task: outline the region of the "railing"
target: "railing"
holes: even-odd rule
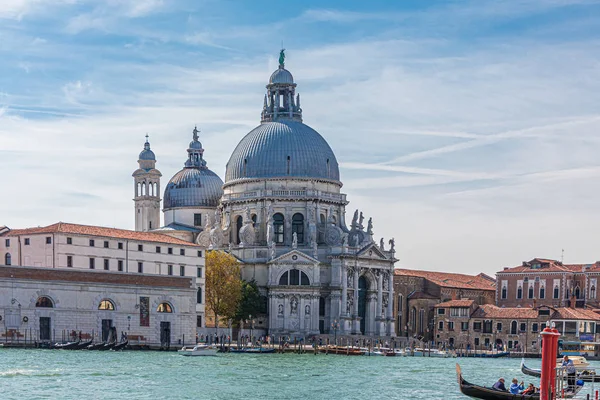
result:
[[[223,200],[227,201],[245,199],[271,197],[295,198],[300,197],[322,198],[345,202],[346,200],[346,195],[337,193],[314,190],[253,190],[248,192],[225,194],[223,196]]]

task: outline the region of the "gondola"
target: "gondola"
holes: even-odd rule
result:
[[[78,340],[74,342],[69,342],[64,344],[60,344],[56,343],[54,346],[55,349],[63,349],[68,350],[77,348],[80,342],[80,340]]]
[[[128,340],[124,341],[126,342],[122,342],[116,345],[111,349],[115,351],[123,350],[128,344]]]
[[[456,364],[457,379],[459,384],[460,391],[467,396],[474,398],[488,400],[540,400],[540,393],[529,395],[513,394],[509,392],[500,391],[487,387],[472,384],[463,379],[460,365]],[[569,392],[564,395],[565,398],[572,398],[581,390],[582,386],[577,386],[575,393]]]
[[[89,340],[84,342],[80,342],[77,347],[73,348],[74,350],[78,350],[85,349],[90,345],[93,343],[93,339],[91,339]]]
[[[583,371],[578,371],[578,378],[585,382],[589,382],[600,383],[600,376],[595,373],[596,372],[585,370],[581,370]],[[535,369],[530,368],[526,367],[523,360],[521,364],[521,371],[526,375],[537,377],[541,377],[541,370]]]
[[[116,341],[114,341],[109,343],[103,344],[105,345],[100,347],[96,350],[102,351],[106,351],[111,349],[116,346]]]
[[[88,350],[97,350],[106,345],[106,342],[99,342],[101,343],[92,344],[87,347]]]

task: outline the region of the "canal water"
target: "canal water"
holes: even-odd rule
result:
[[[0,399],[239,399],[429,399],[467,399],[458,392],[454,363],[459,362],[468,381],[491,385],[501,376],[509,381],[514,377],[537,385],[539,380],[520,373],[520,359],[486,359],[462,358],[450,359],[407,357],[354,357],[327,355],[266,354],[262,355],[226,354],[215,357],[182,357],[176,353],[132,351],[118,352],[95,352],[56,350],[0,349]],[[539,368],[541,360],[527,360],[531,367]],[[600,367],[600,363],[591,363],[596,367]]]

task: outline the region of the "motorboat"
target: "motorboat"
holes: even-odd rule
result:
[[[199,344],[191,348],[183,346],[178,352],[180,355],[187,356],[216,356],[219,349],[215,346],[203,344]]]
[[[353,347],[334,346],[330,345],[331,346],[324,346],[319,348],[319,352],[321,353],[341,355],[364,355],[365,350],[359,348]]]
[[[435,349],[431,349],[415,348],[413,349],[409,348],[405,348],[406,355],[418,357],[434,357],[445,358],[456,357],[456,354],[448,351]]]
[[[273,353],[275,352],[275,348],[252,347],[254,348],[248,348],[246,349],[246,353],[256,354],[260,354]]]
[[[596,375],[596,372],[592,370],[577,370],[577,377],[585,382],[589,382],[600,383],[600,375]],[[541,377],[541,370],[527,367],[526,366],[523,358],[521,365],[521,371],[526,375],[537,377]],[[557,364],[558,368],[562,365]]]

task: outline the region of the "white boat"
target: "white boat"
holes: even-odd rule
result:
[[[421,357],[431,357],[446,358],[455,357],[456,355],[450,352],[442,350],[434,349],[430,349],[416,348],[412,349],[407,347],[405,350],[406,355],[410,356]]]
[[[589,363],[584,356],[570,355],[568,355],[569,360],[573,361],[573,363],[575,367],[586,367],[590,365]],[[563,359],[558,357],[557,361],[557,365],[558,367],[562,366]]]
[[[192,348],[184,347],[178,351],[179,354],[185,356],[213,356],[217,355],[218,347],[214,346],[202,344],[198,344]]]

